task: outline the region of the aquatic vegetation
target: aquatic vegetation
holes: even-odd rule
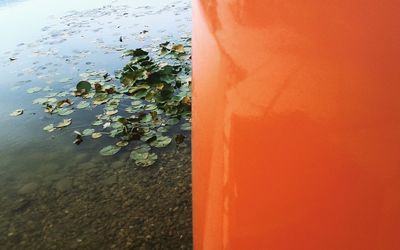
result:
[[[18,109],[16,110],[11,113],[10,112],[10,116],[19,116],[23,114],[24,112],[24,110],[22,109]]]
[[[68,91],[49,93],[44,97],[37,98],[32,102],[43,107],[44,112],[64,117],[73,114],[75,109],[88,112],[97,107],[103,107],[103,112],[96,116],[96,120],[87,126],[96,126],[96,129],[89,127],[81,131],[74,131],[75,137],[74,143],[79,145],[88,137],[95,139],[107,135],[118,140],[115,144],[102,148],[99,153],[104,156],[116,155],[122,148],[128,149],[131,141],[135,141],[130,158],[139,166],[149,166],[155,163],[158,158],[156,152],[151,152],[155,148],[165,148],[173,142],[177,145],[183,143],[185,137],[179,131],[191,131],[191,57],[190,53],[191,43],[190,37],[179,43],[166,42],[159,44],[157,50],[148,51],[142,48],[124,51],[123,56],[131,59],[122,70],[116,72],[115,76],[105,72],[84,73],[80,75],[84,80],[79,81],[76,86]],[[50,132],[67,127],[72,124],[72,117],[56,123],[45,126],[43,130]],[[32,87],[27,90],[28,93],[36,93],[40,91],[51,91],[51,88]],[[24,110],[17,110],[9,115],[17,116],[22,114]],[[57,81],[61,83],[68,82],[72,79],[67,77]],[[170,131],[175,128],[173,133]]]

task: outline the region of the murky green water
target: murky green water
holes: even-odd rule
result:
[[[190,133],[185,134],[188,138],[184,144],[179,146],[172,144],[165,149],[158,151],[159,159],[155,165],[148,168],[136,167],[129,159],[131,144],[112,157],[101,157],[98,152],[103,146],[116,142],[111,138],[103,137],[95,141],[86,140],[78,146],[74,144],[74,131],[89,128],[95,116],[103,110],[98,107],[90,111],[77,110],[68,116],[73,122],[71,126],[51,133],[42,130],[48,123],[56,123],[66,117],[44,113],[40,105],[33,105],[32,101],[39,97],[70,90],[79,81],[97,72],[106,72],[112,75],[126,64],[127,59],[120,56],[125,49],[142,47],[151,49],[164,41],[178,41],[183,37],[190,37],[191,21],[191,10],[190,1],[93,1],[72,1],[28,0],[24,1],[0,1],[0,25],[3,39],[0,39],[0,243],[0,249],[191,249],[190,140]],[[12,117],[8,114],[19,108],[24,108],[24,115]],[[36,86],[46,89],[29,95],[26,90]]]

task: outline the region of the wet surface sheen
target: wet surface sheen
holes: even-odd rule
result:
[[[200,249],[333,249],[379,249],[392,250],[399,249],[398,229],[400,225],[400,181],[400,116],[398,59],[400,55],[400,39],[398,14],[400,3],[394,0],[374,1],[351,0],[347,1],[290,0],[286,1],[244,0],[196,0],[194,6],[193,65],[194,96],[193,101],[196,111],[193,115],[194,133],[193,178],[195,248]]]

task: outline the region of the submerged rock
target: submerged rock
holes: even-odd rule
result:
[[[30,194],[34,192],[39,188],[39,184],[32,182],[27,184],[26,184],[23,186],[18,190],[18,194],[23,195],[25,195]]]
[[[72,181],[68,179],[63,179],[59,181],[58,181],[55,186],[56,190],[60,192],[64,192],[72,188]]]

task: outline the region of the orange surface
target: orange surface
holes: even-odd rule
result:
[[[312,0],[194,0],[193,55],[194,106],[193,119],[193,177],[194,231],[195,249],[246,249],[369,250],[400,250],[400,0],[334,0],[330,1]]]

